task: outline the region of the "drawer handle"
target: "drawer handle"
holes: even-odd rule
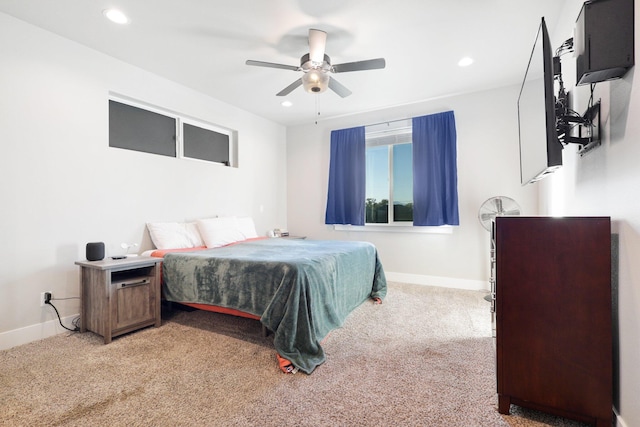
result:
[[[123,282],[118,284],[117,287],[120,288],[131,287],[143,285],[150,283],[148,279],[144,279],[136,282]]]

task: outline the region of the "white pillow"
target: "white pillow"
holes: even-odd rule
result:
[[[243,235],[245,239],[255,238],[259,236],[256,231],[254,222],[251,217],[241,217],[237,219],[238,229]]]
[[[190,248],[205,245],[199,233],[196,223],[159,222],[157,223],[147,223],[147,227],[149,231],[152,240],[157,249],[169,249]]]
[[[205,245],[209,248],[214,248],[230,244],[245,239],[244,235],[239,229],[237,219],[234,217],[221,217],[219,218],[213,218],[197,220],[196,222],[200,233],[204,241]]]

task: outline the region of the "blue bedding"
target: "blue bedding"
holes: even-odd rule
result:
[[[374,245],[366,242],[283,239],[264,239],[242,242],[231,246],[186,253],[169,253],[164,256],[163,269],[163,290],[165,298],[170,301],[208,304],[240,310],[260,317],[260,321],[274,333],[274,345],[278,353],[303,372],[310,373],[326,359],[320,341],[332,330],[342,325],[349,313],[369,298],[384,298],[387,288],[385,275]]]

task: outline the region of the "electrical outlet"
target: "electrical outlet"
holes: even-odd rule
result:
[[[52,298],[52,292],[48,291],[46,292],[41,292],[40,299],[40,306],[45,306]]]

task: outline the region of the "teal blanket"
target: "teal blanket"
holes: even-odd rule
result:
[[[342,325],[349,313],[369,298],[384,298],[387,288],[385,275],[374,245],[364,242],[279,239],[265,239],[239,243],[231,246],[186,253],[169,253],[165,255],[163,265],[163,290],[165,298],[170,301],[210,304],[234,309],[260,316],[262,323],[274,333],[274,345],[278,353],[303,372],[310,373],[326,359],[320,341],[332,330]]]

